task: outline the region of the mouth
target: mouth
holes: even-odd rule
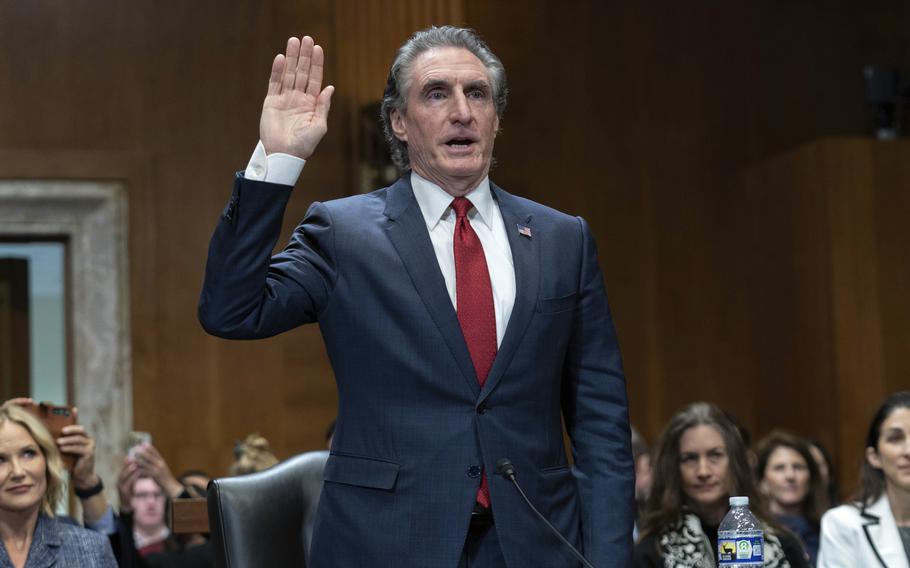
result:
[[[18,494],[27,492],[31,489],[32,485],[17,485],[9,488],[6,490],[9,492]]]
[[[476,140],[470,137],[462,136],[458,136],[449,139],[445,141],[445,145],[454,150],[468,150],[472,148],[475,143],[476,145]]]

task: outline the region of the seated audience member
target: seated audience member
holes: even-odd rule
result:
[[[247,474],[262,471],[277,464],[280,461],[270,452],[268,440],[257,433],[249,434],[242,442],[237,442],[234,449],[235,460],[229,469],[229,475],[234,476]]]
[[[873,416],[867,435],[865,445],[865,460],[861,468],[858,492],[853,502],[844,504],[825,513],[821,522],[821,540],[818,561],[819,568],[846,568],[884,566],[890,568],[906,568],[910,563],[910,391],[901,391],[888,397]]]
[[[137,550],[141,556],[147,556],[152,553],[165,551],[165,542],[170,533],[166,523],[165,515],[167,498],[163,489],[152,477],[140,477],[133,483],[130,498],[130,510],[132,511],[134,540]]]
[[[642,525],[642,537],[635,548],[635,565],[641,567],[688,566],[715,566],[717,562],[717,528],[728,510],[729,496],[749,496],[751,512],[762,522],[764,534],[764,567],[807,567],[805,553],[797,538],[781,527],[767,511],[753,481],[745,446],[738,430],[722,410],[711,404],[701,402],[689,405],[675,415],[662,433],[656,447],[653,462],[651,491]]]
[[[635,499],[637,508],[636,515],[636,520],[633,531],[633,539],[637,540],[639,533],[639,524],[649,492],[651,483],[651,457],[649,448],[644,438],[634,426],[630,426],[631,432],[631,442],[634,466],[635,470]]]
[[[771,512],[780,523],[800,537],[810,558],[810,564],[814,566],[818,551],[820,519],[827,507],[827,498],[816,462],[812,456],[807,442],[801,438],[783,431],[774,431],[758,443],[756,476],[759,480],[759,487],[766,498]]]
[[[6,403],[0,409],[0,535],[3,545],[0,549],[0,566],[25,567],[27,560],[29,566],[66,566],[116,568],[116,562],[108,539],[100,533],[58,521],[54,515],[55,507],[64,496],[63,467],[59,450],[47,430],[40,421],[14,403]]]
[[[109,504],[103,491],[104,487],[101,478],[95,473],[95,441],[83,425],[76,424],[63,427],[61,437],[55,441],[60,452],[75,458],[70,476],[75,495],[79,498],[83,512],[83,522],[87,528],[110,535],[116,532],[116,522],[112,507]],[[13,404],[23,407],[33,406],[37,403],[32,398],[19,397],[8,400],[6,404]],[[78,419],[78,408],[73,408],[74,417]],[[76,522],[68,517],[60,517],[60,520]]]
[[[212,477],[206,472],[199,470],[187,470],[178,476],[178,480],[184,488],[184,497],[199,498],[203,498],[207,497],[207,487]]]
[[[171,498],[193,497],[194,488],[187,488],[174,478],[166,462],[152,444],[143,444],[134,449],[132,456],[125,457],[118,484],[121,501],[121,512],[119,520],[120,560],[121,568],[180,568],[184,567],[206,568],[214,565],[212,550],[205,539],[184,539],[170,533],[166,521],[167,504]]]
[[[840,504],[840,497],[836,472],[834,464],[830,454],[820,440],[810,437],[807,441],[809,445],[810,451],[818,467],[823,486],[828,500],[828,507],[833,507]]]

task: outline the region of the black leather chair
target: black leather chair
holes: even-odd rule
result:
[[[305,568],[311,540],[315,514],[323,482],[323,474],[329,451],[314,451],[298,455],[261,472],[241,476],[215,479],[209,484],[207,499],[212,544],[217,565],[223,568],[295,567]]]

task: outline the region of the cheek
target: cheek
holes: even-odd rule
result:
[[[729,462],[725,461],[718,464],[716,469],[715,474],[717,478],[720,482],[720,486],[726,490],[730,490],[730,473]]]

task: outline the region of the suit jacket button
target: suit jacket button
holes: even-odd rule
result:
[[[477,414],[484,414],[488,409],[488,408],[485,403],[481,403],[477,408],[476,410]]]
[[[473,465],[468,468],[467,472],[468,476],[472,478],[476,478],[480,476],[482,471],[481,467],[480,467],[476,465]]]

